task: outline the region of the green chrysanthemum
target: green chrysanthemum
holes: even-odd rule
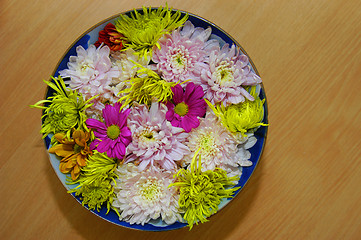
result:
[[[177,83],[172,82],[168,82],[164,80],[155,72],[138,64],[136,65],[140,68],[137,72],[137,76],[127,81],[127,83],[130,87],[123,90],[121,93],[124,96],[119,99],[119,102],[126,101],[121,105],[125,106],[129,104],[134,101],[136,101],[141,104],[146,104],[150,106],[153,100],[161,102],[171,99],[173,93],[171,87],[175,86]]]
[[[217,167],[214,171],[209,170],[202,172],[201,167],[201,157],[199,157],[197,164],[197,156],[199,150],[195,154],[190,165],[189,169],[181,169],[174,175],[177,179],[176,182],[170,185],[179,187],[180,194],[179,203],[179,208],[185,212],[183,217],[187,222],[191,230],[194,224],[198,224],[198,220],[203,223],[207,221],[207,218],[218,211],[218,206],[223,198],[231,198],[235,191],[239,189],[239,187],[235,188],[228,188],[235,185],[234,182],[238,181],[239,177],[228,177],[226,171]]]
[[[268,126],[268,124],[262,123],[264,112],[263,106],[265,99],[262,100],[257,96],[255,87],[252,87],[250,93],[255,99],[253,102],[247,99],[243,102],[238,104],[233,104],[226,107],[221,104],[214,107],[207,99],[206,101],[209,106],[213,111],[221,120],[223,124],[230,132],[235,133],[241,133],[242,136],[246,136],[246,132],[251,129],[261,126]]]
[[[86,166],[82,168],[82,173],[77,181],[72,181],[70,178],[68,183],[73,184],[80,184],[75,189],[68,191],[71,193],[75,192],[76,197],[77,196],[81,195],[82,203],[83,207],[86,203],[90,209],[100,211],[101,206],[105,203],[107,204],[107,213],[109,212],[114,196],[115,198],[114,188],[112,184],[117,176],[114,172],[117,166],[117,162],[113,159],[108,157],[105,153],[100,153],[96,151],[91,157],[90,155]]]
[[[92,98],[84,102],[82,94],[67,88],[66,87],[62,78],[60,76],[57,78],[52,77],[54,83],[49,81],[43,80],[47,85],[55,91],[54,95],[49,97],[45,100],[42,100],[29,107],[33,107],[45,110],[42,118],[45,118],[44,122],[43,122],[41,131],[44,139],[49,133],[57,134],[55,133],[65,132],[69,139],[70,137],[71,129],[76,128],[86,130],[85,120],[87,119],[84,110],[93,104],[89,102],[94,99]],[[43,104],[50,104],[47,106],[43,106]]]
[[[161,36],[183,25],[188,18],[188,15],[181,17],[181,13],[178,11],[172,14],[172,10],[168,9],[168,5],[164,8],[154,9],[143,7],[143,12],[142,14],[135,10],[131,13],[131,17],[122,14],[115,22],[115,26],[118,32],[124,35],[126,41],[124,50],[131,48],[140,54],[140,56],[147,57],[147,55],[151,53],[153,46],[161,47],[157,42]]]

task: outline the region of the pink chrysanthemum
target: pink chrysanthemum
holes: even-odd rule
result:
[[[200,78],[201,70],[206,67],[205,61],[207,54],[207,50],[214,48],[219,44],[214,41],[207,41],[211,33],[211,28],[206,29],[200,28],[195,28],[191,22],[187,21],[182,30],[178,29],[174,30],[171,34],[166,35],[161,39],[159,40],[160,48],[154,47],[153,50],[153,60],[156,64],[157,71],[159,72],[163,79],[174,82],[183,81],[190,79],[195,80]]]
[[[116,68],[112,68],[112,64],[110,58],[109,59],[110,50],[108,46],[102,46],[97,49],[94,45],[90,45],[86,51],[81,45],[76,48],[77,56],[70,56],[68,64],[68,69],[65,69],[59,72],[62,77],[70,77],[69,86],[72,90],[77,90],[84,95],[88,97],[91,97],[104,92],[104,87],[110,85],[112,78],[115,78],[119,76],[119,72]]]
[[[191,82],[186,85],[185,92],[179,84],[173,87],[172,86],[173,96],[173,101],[166,104],[168,108],[166,115],[166,119],[171,122],[172,126],[184,128],[185,132],[190,132],[192,128],[195,128],[199,126],[199,121],[198,117],[203,117],[205,114],[207,105],[203,98],[204,94],[203,90],[201,86],[197,86]]]
[[[59,72],[62,77],[70,77],[69,83],[69,87],[73,90],[78,90],[78,92],[82,93],[86,100],[96,95],[99,97],[91,101],[95,104],[89,108],[88,112],[100,112],[104,107],[104,103],[115,97],[111,90],[110,86],[113,78],[118,78],[120,74],[118,68],[113,67],[110,58],[109,59],[110,50],[108,46],[101,46],[97,49],[94,45],[90,45],[88,49],[85,50],[81,45],[76,48],[77,56],[70,56],[68,64],[68,69],[65,69]]]
[[[176,180],[173,177],[174,172],[166,171],[161,172],[153,169],[149,169],[145,171],[139,171],[134,169],[136,168],[132,163],[120,165],[115,173],[120,177],[116,181],[115,190],[116,196],[113,201],[112,206],[118,210],[120,214],[119,219],[130,223],[131,224],[141,224],[143,225],[151,220],[155,220],[159,218],[169,225],[182,220],[182,218],[178,210],[178,203],[179,195],[174,187],[167,187]],[[123,170],[122,168],[127,168],[127,170]],[[130,167],[126,166],[128,165],[133,165]]]
[[[252,101],[255,99],[241,86],[246,86],[255,85],[261,82],[261,78],[251,71],[249,64],[249,60],[247,56],[240,53],[233,44],[230,49],[228,44],[225,44],[222,48],[214,51],[210,55],[208,69],[202,71],[201,78],[201,85],[206,92],[206,98],[213,104],[222,102],[224,105],[237,104],[244,101],[246,98]]]
[[[130,112],[130,109],[120,111],[121,104],[115,102],[115,106],[106,105],[102,112],[103,112],[104,123],[94,119],[89,118],[85,121],[88,127],[93,129],[96,139],[91,143],[90,148],[92,150],[96,148],[97,151],[102,153],[106,152],[109,157],[114,158],[122,159],[125,155],[127,147],[131,141],[131,132],[127,125],[127,118]]]
[[[139,168],[142,170],[153,167],[159,167],[168,170],[172,170],[177,167],[176,163],[182,160],[184,156],[189,153],[188,147],[184,144],[188,135],[182,128],[172,126],[170,122],[167,121],[165,116],[168,108],[162,103],[154,102],[151,106],[150,110],[144,105],[133,106],[131,113],[128,120],[128,125],[132,133],[132,140],[127,149],[128,156],[127,157],[126,162],[137,160],[139,163]]]
[[[236,152],[237,154],[237,141],[235,138],[221,123],[212,113],[208,112],[205,118],[200,119],[200,124],[198,128],[192,130],[189,134],[187,145],[192,153],[185,158],[186,163],[190,164],[193,156],[196,151],[200,149],[199,155],[201,155],[202,165],[202,171],[213,170],[217,167],[221,168],[227,171],[238,168]]]

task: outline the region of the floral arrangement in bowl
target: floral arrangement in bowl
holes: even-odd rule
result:
[[[267,111],[261,79],[242,48],[228,35],[215,25],[190,13],[164,8],[142,8],[106,20],[79,38],[63,57],[50,81],[44,81],[48,86],[47,98],[31,106],[43,109],[41,130],[48,149],[51,162],[60,179],[71,194],[84,206],[99,216],[116,224],[131,228],[154,231],[175,229],[208,221],[209,217],[227,204],[244,185],[252,173],[261,155],[267,130]]]

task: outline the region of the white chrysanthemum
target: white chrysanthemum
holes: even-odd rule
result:
[[[221,48],[210,53],[208,70],[202,70],[200,84],[203,88],[205,90],[207,99],[213,104],[217,103],[221,103],[225,105],[233,104],[237,104],[244,101],[246,98],[253,101],[254,97],[245,90],[242,86],[250,86],[255,85],[261,82],[261,78],[251,71],[248,57],[240,52],[233,44],[231,48],[227,43]]]
[[[113,201],[112,206],[118,210],[120,214],[119,220],[131,223],[129,224],[141,224],[143,225],[151,220],[155,220],[160,218],[168,225],[175,223],[177,221],[182,221],[182,218],[178,210],[178,203],[179,195],[174,187],[167,187],[175,181],[173,177],[174,172],[167,171],[161,172],[154,169],[149,169],[140,173],[132,163],[119,166],[116,172],[120,178],[116,180],[116,185],[115,189],[116,197]]]
[[[108,46],[101,46],[97,49],[94,45],[90,45],[86,50],[81,46],[76,47],[77,56],[71,56],[67,65],[69,67],[59,72],[62,77],[69,77],[70,81],[66,81],[71,89],[76,90],[82,94],[87,99],[97,95],[99,96],[91,102],[94,104],[86,110],[87,116],[98,120],[105,103],[109,103],[114,104],[118,99],[112,90],[112,80],[119,78],[120,70],[113,66],[109,54],[110,54],[110,50]]]
[[[112,78],[116,78],[119,76],[119,72],[117,68],[112,68],[112,64],[110,58],[109,59],[110,50],[108,46],[102,46],[97,49],[94,45],[90,45],[88,49],[85,50],[81,45],[76,48],[77,56],[70,56],[68,64],[68,69],[65,69],[59,72],[62,77],[70,77],[69,86],[72,90],[77,90],[81,93],[87,98],[100,94],[101,95],[105,92],[104,88],[110,85]]]
[[[227,171],[237,171],[238,164],[236,163],[238,162],[236,154],[237,152],[237,140],[221,123],[212,113],[208,112],[205,118],[200,119],[200,124],[198,128],[194,129],[189,133],[188,142],[187,144],[190,149],[192,153],[185,158],[185,162],[189,164],[190,163],[195,152],[199,149],[201,149],[199,153],[201,155],[202,165],[202,171],[213,170],[217,167],[221,168]]]
[[[126,163],[133,161],[138,161],[140,170],[152,167],[159,167],[163,169],[170,170],[177,169],[177,164],[176,163],[181,161],[185,155],[189,154],[189,149],[185,144],[188,134],[181,128],[172,126],[170,122],[166,120],[167,107],[163,103],[153,102],[150,109],[148,109],[147,105],[133,105],[131,112],[128,118],[128,126],[132,133],[132,142],[128,145]]]
[[[129,49],[123,52],[118,51],[116,52],[112,52],[111,55],[113,63],[113,65],[119,69],[120,73],[118,78],[114,78],[112,81],[112,85],[116,85],[130,79],[135,76],[137,71],[140,68],[136,67],[135,68],[136,64],[137,63],[143,66],[147,66],[149,63],[150,59],[147,59],[139,57],[139,55],[136,55],[133,49]]]

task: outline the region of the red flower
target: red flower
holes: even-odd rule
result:
[[[121,38],[124,36],[118,32],[115,27],[112,23],[108,23],[105,27],[103,31],[102,29],[99,33],[98,41],[94,44],[97,48],[98,47],[103,43],[109,47],[112,51],[118,51],[122,49],[123,48],[123,44]]]

